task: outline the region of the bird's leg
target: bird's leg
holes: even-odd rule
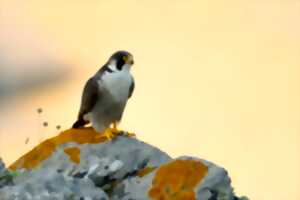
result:
[[[105,131],[103,132],[104,136],[108,139],[106,140],[112,140],[115,136],[113,132],[110,128],[109,128],[105,129]]]
[[[122,135],[130,137],[135,137],[136,135],[134,133],[120,130],[117,128],[117,122],[113,122],[115,123],[112,123],[112,127],[111,132],[112,132],[114,136]]]
[[[116,135],[121,135],[123,132],[124,131],[118,130],[117,126],[117,122],[113,122],[112,124],[112,128],[111,131],[114,135],[118,136]]]

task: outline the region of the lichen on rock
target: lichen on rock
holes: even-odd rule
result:
[[[71,148],[66,148],[65,147],[64,152],[69,155],[70,160],[77,164],[81,163],[80,162],[80,149],[77,147],[69,147]]]
[[[91,128],[86,128],[84,129],[72,129],[65,131],[61,133],[57,136],[49,139],[43,142],[15,162],[9,167],[11,170],[15,170],[23,168],[28,169],[32,169],[38,166],[42,162],[52,155],[53,152],[61,145],[72,142],[79,144],[95,144],[103,142],[107,140],[106,137],[96,132]]]
[[[158,149],[134,138],[120,135],[112,140],[108,140],[101,134],[97,133],[91,128],[83,128],[81,129],[72,129],[64,131],[57,136],[46,140],[12,164],[9,168],[12,172],[20,173],[20,175],[12,178],[11,185],[7,184],[1,188],[1,178],[0,181],[0,197],[6,200],[20,198],[25,200],[52,199],[64,200],[73,199],[79,200],[83,199],[100,200],[112,199],[113,200],[193,200],[239,200],[233,192],[230,179],[225,169],[205,160],[191,157],[181,157],[173,159],[165,153]],[[0,175],[1,173],[1,161],[0,163]]]
[[[194,160],[182,160],[178,159],[167,164],[162,165],[157,171],[155,176],[152,182],[152,186],[148,193],[151,198],[157,200],[163,199],[168,200],[174,199],[187,200],[195,200],[196,196],[194,190],[197,184],[199,184],[204,177],[207,173],[208,169],[202,162]]]

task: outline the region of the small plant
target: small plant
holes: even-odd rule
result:
[[[21,173],[17,172],[13,172],[5,170],[4,172],[0,173],[0,188],[7,185],[12,185],[13,183],[13,179],[16,177],[21,175]]]

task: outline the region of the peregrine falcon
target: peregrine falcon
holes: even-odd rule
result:
[[[135,86],[133,77],[130,72],[132,66],[134,62],[132,54],[126,51],[118,51],[112,55],[104,66],[93,76],[86,82],[83,92],[80,109],[77,121],[74,123],[72,128],[79,128],[84,126],[89,123],[91,123],[93,128],[98,132],[104,132],[107,138],[111,139],[120,132],[117,128],[117,125],[120,121],[128,99],[131,97]],[[109,128],[112,123],[113,128]]]

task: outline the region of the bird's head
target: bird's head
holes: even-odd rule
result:
[[[109,58],[108,63],[109,68],[114,71],[130,70],[134,62],[132,54],[126,51],[117,51]]]

